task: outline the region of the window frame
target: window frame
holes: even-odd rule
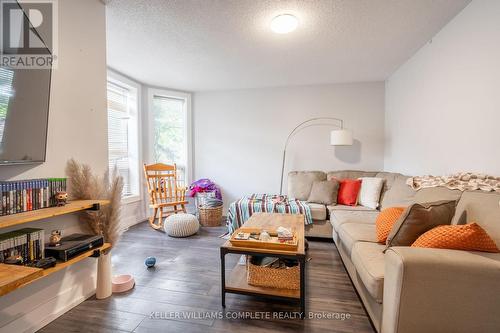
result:
[[[122,203],[126,204],[141,201],[143,197],[142,174],[142,130],[142,86],[138,83],[120,74],[108,69],[107,73],[106,90],[107,93],[107,83],[110,82],[119,86],[136,91],[136,99],[135,114],[130,115],[135,121],[135,126],[131,127],[129,124],[128,139],[128,145],[130,146],[131,141],[134,146],[132,153],[129,148],[129,163],[131,180],[131,188],[136,188],[136,191],[130,195],[122,196]],[[108,108],[106,104],[106,109],[107,121],[108,119]],[[108,166],[109,164],[109,146],[108,148]]]
[[[154,163],[153,153],[154,141],[154,125],[153,121],[154,119],[152,107],[153,105],[153,98],[157,96],[184,100],[184,106],[186,130],[186,136],[185,145],[187,162],[186,160],[185,186],[187,186],[191,183],[193,178],[192,131],[192,95],[191,93],[165,89],[153,88],[148,88],[147,93],[148,127],[147,129],[148,137],[148,143],[147,152],[148,160],[152,163]]]

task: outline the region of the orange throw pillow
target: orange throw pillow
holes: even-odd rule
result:
[[[377,217],[375,224],[376,224],[377,241],[380,243],[385,243],[390,232],[393,226],[402,214],[406,207],[391,207],[382,210]]]
[[[358,197],[362,182],[362,180],[354,179],[343,179],[338,182],[340,182],[340,186],[338,191],[337,204],[353,206],[357,206]]]
[[[491,252],[496,253],[500,252],[492,238],[487,234],[485,230],[476,223],[469,223],[471,224],[459,225],[445,225],[436,227],[421,235],[411,246],[416,247],[450,249],[474,251]]]

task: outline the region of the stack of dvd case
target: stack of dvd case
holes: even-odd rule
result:
[[[52,207],[57,205],[55,194],[59,191],[66,191],[66,178],[51,178],[47,179],[41,179],[14,181],[6,181],[0,182],[0,215],[8,215],[45,208]]]
[[[25,228],[1,234],[0,235],[0,262],[3,263],[8,258],[14,256],[18,256],[22,257],[22,263],[25,264],[44,258],[44,230],[36,228]]]

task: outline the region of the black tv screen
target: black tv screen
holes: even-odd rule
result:
[[[0,66],[0,164],[17,164],[40,163],[45,161],[46,151],[48,121],[51,77],[51,68],[35,69],[22,69],[5,66]],[[46,54],[51,54],[49,50],[45,45]],[[43,40],[39,40],[44,45]]]

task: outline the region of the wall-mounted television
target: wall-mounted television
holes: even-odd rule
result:
[[[51,79],[52,68],[33,69],[21,69],[0,65],[0,165],[7,164],[20,164],[41,163],[45,161],[46,153],[49,107]],[[39,35],[35,34],[40,38],[39,43],[45,46],[47,54],[52,54]]]

